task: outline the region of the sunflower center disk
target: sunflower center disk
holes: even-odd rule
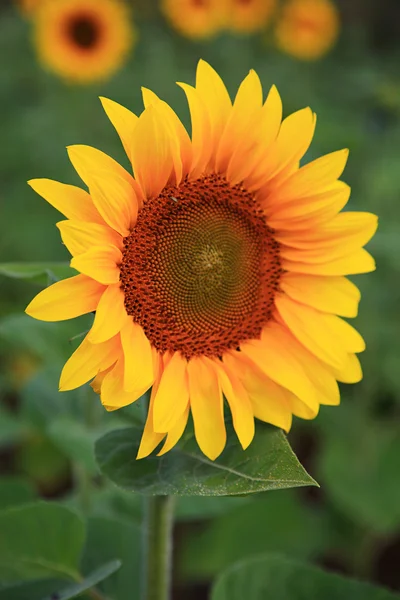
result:
[[[124,291],[126,310],[143,328],[152,345],[160,352],[179,351],[188,359],[197,355],[220,356],[230,348],[236,348],[245,340],[259,337],[262,328],[270,318],[275,294],[278,288],[281,271],[278,243],[273,240],[273,233],[254,197],[239,186],[232,187],[220,176],[212,175],[164,189],[160,196],[146,202],[139,214],[136,226],[126,239],[121,268],[121,283]]]
[[[68,29],[69,35],[75,44],[82,49],[90,49],[97,44],[99,34],[98,25],[93,18],[87,15],[78,15],[71,19],[68,25]]]

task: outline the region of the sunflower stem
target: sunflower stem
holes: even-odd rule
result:
[[[142,600],[170,600],[172,573],[172,544],[173,524],[174,496],[145,496],[144,501],[143,546],[143,562],[144,566]]]

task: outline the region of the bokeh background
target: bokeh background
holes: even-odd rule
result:
[[[257,69],[266,91],[275,82],[282,96],[285,114],[309,105],[318,115],[317,132],[307,159],[347,146],[351,151],[344,178],[353,188],[350,209],[371,211],[380,215],[380,229],[368,248],[377,259],[377,272],[353,278],[363,291],[360,312],[354,323],[366,339],[367,349],[362,358],[364,380],[355,386],[342,386],[342,405],[338,408],[322,407],[319,417],[310,423],[296,419],[289,438],[299,458],[321,487],[261,494],[254,498],[184,499],[179,502],[175,550],[174,599],[206,599],[210,583],[223,568],[239,559],[269,551],[311,561],[337,571],[400,590],[400,285],[400,4],[398,0],[336,0],[340,23],[337,41],[327,54],[310,61],[281,51],[275,44],[274,30],[280,9],[259,32],[245,35],[226,30],[206,39],[191,39],[176,31],[160,12],[157,0],[129,0],[138,40],[119,72],[105,82],[77,86],[46,71],[37,60],[33,41],[34,19],[9,1],[0,3],[0,263],[33,261],[39,263],[69,260],[54,223],[63,218],[25,184],[29,178],[46,177],[69,183],[79,183],[65,152],[66,145],[82,143],[96,146],[128,166],[116,134],[102,111],[98,95],[112,98],[136,112],[141,110],[141,86],[150,87],[177,110],[187,126],[190,122],[183,92],[173,82],[194,82],[195,66],[201,56],[219,71],[232,94],[251,67]],[[72,505],[88,517],[89,529],[84,561],[105,561],[119,556],[125,564],[114,577],[119,600],[136,600],[131,584],[139,575],[140,499],[108,486],[96,471],[91,442],[103,432],[130,419],[130,410],[106,414],[90,388],[62,394],[56,392],[60,368],[77,343],[75,336],[88,329],[89,316],[59,324],[39,323],[24,315],[24,307],[54,273],[28,279],[0,276],[0,506],[15,505],[38,496]]]

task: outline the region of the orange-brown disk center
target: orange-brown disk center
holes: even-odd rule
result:
[[[124,291],[126,310],[143,328],[152,345],[160,352],[179,351],[188,359],[197,355],[220,356],[230,348],[236,348],[245,340],[259,337],[262,328],[270,318],[281,272],[278,243],[273,240],[273,232],[267,225],[262,211],[252,195],[239,186],[231,186],[219,175],[211,175],[192,181],[186,181],[178,187],[167,187],[156,199],[148,200],[139,214],[135,228],[125,240],[120,282]]]
[[[90,50],[95,46],[96,46],[100,38],[101,33],[100,29],[101,29],[100,25],[97,20],[93,15],[84,13],[78,13],[69,19],[66,28],[69,39],[81,50],[85,51]]]

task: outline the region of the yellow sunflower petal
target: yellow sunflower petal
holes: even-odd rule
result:
[[[354,354],[347,354],[346,362],[342,368],[338,369],[333,369],[333,372],[337,380],[344,383],[352,384],[357,383],[362,380],[363,376],[362,369],[358,357]]]
[[[211,132],[211,125],[206,106],[199,95],[197,90],[191,86],[181,82],[176,83],[182,88],[186,95],[189,107],[191,119],[193,156],[190,171],[192,177],[200,176],[205,170],[210,158],[212,149]]]
[[[129,159],[131,160],[131,148],[134,131],[138,121],[138,117],[128,109],[114,101],[101,96],[100,98],[103,108],[121,140],[126,153]]]
[[[245,180],[251,181],[249,177],[260,161],[266,154],[271,144],[275,141],[280,129],[282,118],[282,100],[276,87],[272,86],[265,102],[260,112],[256,112],[254,121],[250,128],[245,142],[238,145],[229,163],[227,170],[227,177],[233,186]]]
[[[173,448],[178,442],[182,436],[186,427],[188,419],[189,413],[189,406],[188,404],[183,414],[179,416],[174,426],[168,433],[164,444],[157,456],[161,456]]]
[[[157,371],[153,387],[151,392],[148,413],[138,452],[137,459],[141,459],[146,457],[158,446],[165,436],[165,433],[158,433],[154,431],[153,424],[153,417],[154,399],[157,392],[162,373],[162,365],[160,361],[160,367]]]
[[[123,381],[125,366],[123,355],[119,359],[115,365],[104,377],[101,387],[101,401],[106,410],[113,411],[131,404],[140,398],[146,391],[146,389],[140,390],[136,392],[128,392],[123,389]]]
[[[140,116],[136,127],[132,145],[132,162],[135,176],[143,192],[145,198],[150,198],[157,197],[168,182],[174,167],[173,160],[171,153],[171,137],[161,115],[155,106],[149,106]]]
[[[242,139],[249,134],[249,128],[254,118],[254,113],[259,114],[261,110],[263,99],[262,85],[258,76],[252,69],[240,86],[238,91],[228,120],[219,143],[216,159],[216,170],[219,172],[225,172],[237,146],[243,147]]]
[[[211,128],[211,136],[212,157],[215,158],[217,146],[230,114],[232,108],[232,104],[227,90],[221,78],[213,68],[205,60],[200,60],[198,64],[196,75],[196,90],[206,107],[210,122]]]
[[[92,343],[100,343],[109,339],[119,332],[128,318],[124,305],[124,295],[119,283],[115,284],[109,285],[104,292],[100,300],[96,309],[96,313],[93,325],[88,335],[88,340]]]
[[[348,317],[356,317],[358,312],[358,304],[360,300],[360,293],[357,287],[350,281],[344,277],[335,276],[329,277],[291,273],[285,273],[282,277],[280,283],[280,288],[293,299],[299,302],[310,306],[316,309],[338,315]]]
[[[298,161],[304,156],[310,145],[314,134],[316,119],[314,113],[308,107],[290,115],[283,120],[281,127],[275,142],[270,151],[254,172],[246,183],[249,190],[252,190],[261,188],[280,173],[285,175],[290,174],[293,168],[297,166]],[[286,177],[281,176],[282,180]]]
[[[203,453],[212,460],[216,459],[220,455],[224,448],[226,443],[226,432],[224,420],[223,401],[221,390],[217,376],[210,362],[204,357],[195,357],[189,361],[187,369],[189,384],[190,402],[194,425],[196,439]]]
[[[329,276],[351,275],[370,272],[376,269],[375,261],[372,256],[364,249],[360,249],[349,255],[330,261],[322,263],[300,262],[282,258],[282,268],[287,271],[298,273]]]
[[[247,392],[234,370],[230,368],[228,364],[218,361],[213,361],[216,369],[223,393],[230,407],[234,427],[239,440],[244,450],[250,445],[254,437],[255,429],[253,409]]]
[[[112,245],[106,246],[95,246],[88,250],[84,253],[74,257],[71,261],[71,266],[91,278],[106,285],[119,282],[120,274],[119,265],[122,260],[122,255],[120,250],[116,247]]]
[[[52,205],[55,208],[69,219],[80,221],[97,223],[104,225],[104,221],[94,204],[92,199],[87,192],[75,186],[65,184],[48,179],[33,179],[27,182],[32,188],[36,192]]]
[[[55,283],[38,294],[31,302],[26,309],[26,313],[34,318],[45,321],[60,321],[70,319],[96,310],[99,301],[105,289],[103,285],[84,275],[78,275]]]
[[[167,103],[163,101],[153,92],[146,88],[142,88],[143,98],[145,107],[152,105],[156,105],[164,116],[171,135],[171,139],[175,139],[179,142],[178,146],[180,158],[181,169],[181,176],[185,177],[189,172],[193,158],[193,152],[190,138],[184,126],[174,111]]]
[[[249,397],[255,417],[263,421],[285,430],[289,432],[292,422],[292,417],[287,399],[289,393],[287,389],[276,383],[265,374],[248,356],[241,352],[231,352],[224,355],[224,362],[231,370],[237,374]]]
[[[274,190],[274,203],[279,204],[292,198],[307,196],[323,190],[327,188],[331,185],[342,175],[348,159],[349,149],[344,149],[323,156],[305,165],[297,171]]]
[[[245,356],[249,357],[266,375],[276,383],[292,392],[302,400],[307,403],[315,401],[315,390],[305,373],[295,355],[290,352],[290,348],[284,343],[280,334],[281,327],[274,324],[270,324],[264,329],[262,341],[253,341],[241,345],[241,350]]]
[[[84,253],[92,247],[111,244],[121,249],[123,242],[123,238],[115,231],[109,227],[94,223],[87,223],[79,221],[65,220],[56,224],[60,232],[63,242],[73,256]]]
[[[110,370],[114,368],[115,364],[111,365],[111,366],[104,370],[99,372],[90,384],[90,385],[95,393],[100,395],[101,391],[101,387],[105,377]]]
[[[138,210],[138,202],[135,191],[135,185],[132,176],[120,165],[110,157],[101,151],[89,146],[78,145],[68,147],[69,157],[78,174],[88,187],[97,209],[108,225],[124,236],[129,234],[131,227],[135,224]]]
[[[119,336],[117,336],[101,344],[92,344],[85,338],[66,363],[61,374],[59,386],[60,391],[68,391],[80,387],[96,376],[101,371],[103,371],[112,365],[119,358],[121,351]]]
[[[336,379],[327,365],[319,360],[315,355],[310,352],[287,330],[281,329],[280,334],[284,343],[293,350],[304,371],[312,383],[317,393],[315,403],[309,402],[305,403],[316,415],[318,412],[318,404],[337,405],[340,403],[340,394]]]
[[[377,216],[370,213],[341,213],[326,223],[320,225],[312,232],[298,232],[295,237],[303,242],[304,247],[298,248],[282,245],[280,252],[282,257],[288,260],[303,262],[318,263],[330,262],[347,255],[351,254],[369,241],[376,231],[378,223]]]
[[[189,397],[189,393],[187,377],[187,360],[177,352],[175,352],[166,366],[163,372],[154,403],[154,430],[157,432],[163,432],[170,431],[174,426],[177,420],[183,413],[188,405]]]
[[[310,420],[314,419],[318,415],[319,409],[319,404],[317,404],[316,408],[312,408],[306,404],[294,395],[289,392],[287,399],[288,404],[293,415],[303,419]]]
[[[294,237],[294,231],[301,230],[306,230],[332,218],[342,210],[349,200],[351,190],[349,186],[343,182],[337,181],[331,188],[325,191],[305,197],[300,196],[279,204],[275,202],[274,193],[270,193],[267,199],[262,201],[268,213],[268,222],[270,226],[278,230],[281,229],[284,231],[279,231],[276,239],[291,246],[297,247],[299,242]],[[273,205],[269,205],[270,198],[273,199]]]
[[[121,340],[125,358],[125,367],[124,384],[123,386],[126,391],[135,391],[145,389],[149,389],[152,385],[155,379],[151,346],[141,326],[128,319],[121,331]]]
[[[296,338],[314,355],[335,368],[339,369],[345,364],[348,352],[362,352],[365,346],[361,336],[349,325],[334,315],[324,313],[290,299],[287,295],[281,295],[276,298],[275,303],[279,313],[286,325]]]

